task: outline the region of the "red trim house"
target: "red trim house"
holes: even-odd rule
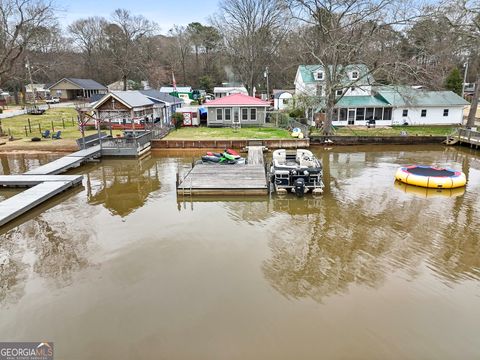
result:
[[[271,105],[267,102],[244,94],[237,93],[232,95],[227,96],[208,102],[204,105],[207,109],[207,126],[231,126],[237,124],[237,125],[246,126],[252,125],[256,126],[264,124],[266,119],[266,110]]]

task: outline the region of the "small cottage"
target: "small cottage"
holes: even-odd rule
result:
[[[53,97],[58,97],[63,100],[89,99],[92,95],[99,94],[106,94],[108,90],[105,86],[91,79],[64,78],[49,86],[48,89]]]
[[[294,90],[286,90],[274,89],[273,91],[274,105],[274,109],[277,110],[285,110],[292,106]]]
[[[232,126],[232,124],[237,124],[242,126],[263,125],[266,120],[266,111],[270,104],[266,101],[243,94],[238,94],[238,93],[205,103],[204,107],[207,108],[207,126]]]

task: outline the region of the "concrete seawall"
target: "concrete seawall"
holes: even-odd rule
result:
[[[440,144],[447,138],[444,136],[312,136],[310,139],[310,145],[319,145],[323,144],[328,140],[332,141],[331,145],[350,145],[373,144],[392,144],[403,145],[426,144]]]
[[[240,149],[250,145],[265,146],[272,149],[279,148],[307,148],[311,145],[309,139],[273,139],[237,140],[163,140],[151,140],[151,149],[163,149],[186,148],[206,148],[210,149],[215,148],[223,149],[228,148]]]

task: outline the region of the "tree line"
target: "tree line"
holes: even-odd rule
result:
[[[221,0],[216,13],[212,15],[208,24],[193,22],[186,26],[176,25],[165,35],[161,34],[161,24],[123,9],[114,10],[109,17],[95,16],[79,19],[65,27],[60,25],[54,4],[44,0],[1,0],[0,5],[0,87],[19,91],[27,82],[25,62],[30,61],[34,81],[41,83],[53,82],[63,77],[92,78],[105,84],[120,80],[148,80],[152,87],[171,84],[173,72],[179,85],[189,85],[211,91],[212,87],[226,81],[243,83],[249,91],[265,91],[265,71],[268,66],[270,88],[292,88],[298,64],[320,64],[325,66],[327,116],[336,101],[335,91],[345,85],[341,82],[344,65],[355,63],[365,64],[378,83],[423,85],[431,89],[458,88],[458,74],[462,77],[468,62],[467,82],[478,82],[479,66],[480,4],[478,0],[446,0],[437,4],[415,0]]]

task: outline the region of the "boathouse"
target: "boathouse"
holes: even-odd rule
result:
[[[227,96],[205,103],[203,107],[207,108],[207,126],[230,126],[234,125],[249,126],[257,126],[265,124],[266,118],[266,109],[270,106],[269,102],[243,94],[239,93]]]

